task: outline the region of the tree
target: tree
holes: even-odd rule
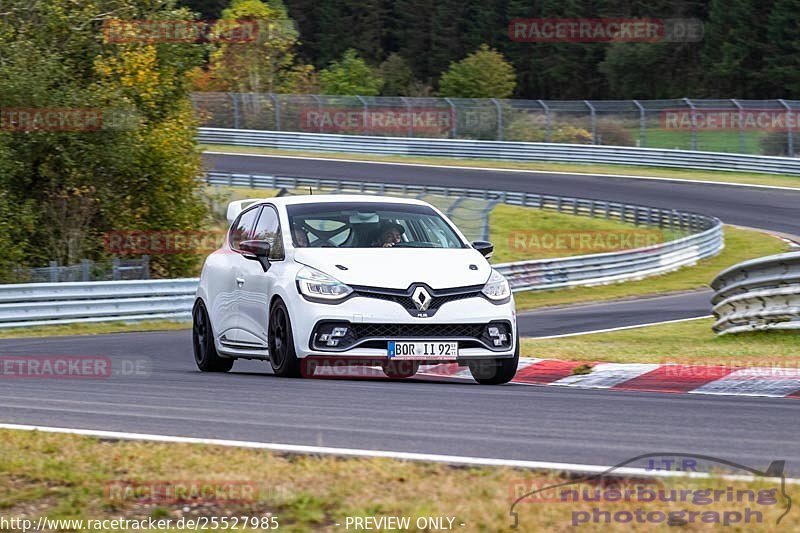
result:
[[[712,0],[706,27],[702,59],[704,76],[705,96],[716,97],[733,97],[748,98],[759,97],[770,84],[762,72],[766,41],[767,16],[762,14],[770,12],[773,0],[758,2],[751,0]]]
[[[195,230],[205,222],[206,210],[197,193],[201,158],[195,142],[196,124],[189,96],[191,88],[188,73],[202,61],[205,45],[151,43],[115,44],[104,39],[103,24],[111,15],[128,19],[185,20],[193,15],[187,10],[148,0],[95,0],[84,2],[6,0],[0,16],[0,109],[81,109],[101,116],[96,128],[71,129],[46,128],[34,131],[20,131],[8,126],[0,134],[0,246],[4,247],[3,257],[32,266],[41,266],[49,260],[68,262],[77,258],[104,259],[103,232],[114,230]],[[195,273],[197,258],[178,254],[152,257],[154,274],[177,276]],[[12,223],[3,220],[11,212]]]
[[[403,57],[396,53],[392,53],[380,66],[380,74],[384,82],[381,94],[387,96],[408,96],[415,86],[416,83],[412,71]]]
[[[348,49],[339,61],[335,61],[327,68],[320,72],[320,83],[323,94],[340,95],[351,95],[374,96],[380,93],[383,81],[378,73],[373,70],[358,54],[354,49]]]
[[[516,83],[514,69],[504,58],[500,53],[483,44],[478,50],[457,63],[452,63],[447,71],[442,74],[439,85],[439,95],[444,96],[471,98],[507,98],[512,95]]]
[[[313,67],[297,62],[295,49],[298,44],[298,34],[281,0],[270,0],[266,3],[259,0],[233,0],[229,8],[223,11],[221,20],[232,22],[247,20],[255,21],[259,27],[256,37],[252,42],[240,42],[222,43],[211,53],[209,75],[215,82],[208,84],[213,88],[244,93],[275,92],[300,92],[314,85]]]
[[[800,26],[797,18],[800,11],[800,0],[776,0],[769,17],[767,35],[767,42],[766,65],[764,78],[768,80],[772,85],[770,92],[772,97],[791,98],[800,98]]]

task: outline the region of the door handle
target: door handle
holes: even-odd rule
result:
[[[235,280],[238,287],[242,287],[243,286],[245,282],[244,278],[237,277]]]

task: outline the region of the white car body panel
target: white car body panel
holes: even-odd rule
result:
[[[379,324],[483,324],[492,321],[506,321],[510,323],[511,344],[501,352],[478,347],[461,347],[459,360],[513,357],[516,347],[516,326],[513,294],[503,303],[495,303],[481,295],[444,303],[437,308],[432,316],[421,319],[396,302],[377,298],[352,295],[339,303],[321,303],[310,301],[299,293],[295,277],[304,266],[310,266],[351,286],[403,290],[419,283],[432,290],[472,287],[479,291],[492,274],[491,266],[477,250],[470,248],[293,248],[286,206],[292,204],[326,202],[372,202],[429,205],[418,200],[352,195],[318,195],[244,200],[230,203],[228,214],[234,221],[242,210],[253,204],[274,206],[278,212],[285,255],[284,259],[270,261],[268,271],[264,271],[259,261],[250,259],[231,249],[227,242],[207,258],[202,271],[197,296],[206,305],[213,331],[215,346],[221,356],[268,359],[268,323],[271,303],[277,298],[283,299],[289,312],[297,357],[322,356],[350,358],[387,358],[386,348],[357,347],[344,351],[321,351],[310,346],[312,331],[321,320]],[[464,243],[468,241],[440,211],[430,206],[449,224]]]

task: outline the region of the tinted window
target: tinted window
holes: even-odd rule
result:
[[[444,248],[461,248],[466,246],[443,217],[426,205],[373,202],[343,202],[339,203],[323,203],[299,204],[287,206],[293,241],[296,247],[331,247],[350,248],[383,247]]]
[[[231,230],[229,241],[231,248],[238,250],[239,248],[239,243],[244,240],[248,240],[251,234],[257,218],[260,208],[256,207],[244,212],[237,218]]]
[[[254,240],[263,240],[269,242],[271,246],[269,259],[283,259],[284,256],[282,239],[280,229],[280,224],[276,210],[270,206],[264,206],[255,228],[252,238]]]

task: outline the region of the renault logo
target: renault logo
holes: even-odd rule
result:
[[[431,296],[428,292],[424,287],[417,287],[412,294],[411,298],[416,307],[420,311],[426,311],[430,305],[432,300]]]

